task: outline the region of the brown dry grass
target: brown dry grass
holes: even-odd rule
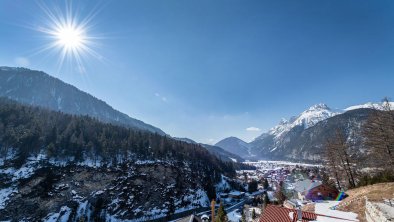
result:
[[[365,215],[365,201],[364,197],[367,197],[371,201],[382,201],[384,198],[389,199],[394,198],[394,182],[390,183],[381,183],[362,187],[353,189],[346,192],[349,196],[344,200],[342,201],[338,210],[346,211],[350,211],[359,214],[358,219],[362,222],[366,222]]]

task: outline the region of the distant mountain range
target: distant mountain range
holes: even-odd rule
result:
[[[292,117],[288,120],[282,119],[279,124],[262,134],[250,143],[246,143],[240,139],[233,137],[225,138],[215,145],[237,154],[246,159],[273,159],[301,161],[313,161],[317,162],[321,161],[321,155],[323,152],[323,145],[327,138],[329,138],[336,129],[342,129],[346,135],[351,146],[358,149],[361,155],[365,151],[362,146],[362,141],[361,128],[367,119],[370,112],[371,108],[382,109],[382,104],[376,103],[369,103],[361,105],[352,106],[342,110],[336,110],[330,109],[326,104],[318,104],[309,108],[297,116]]]
[[[254,156],[256,156],[251,153],[251,145],[240,139],[236,137],[229,137],[222,140],[215,144],[215,146],[221,147],[230,152],[238,155],[245,158],[249,158]]]
[[[38,106],[52,110],[59,111],[70,114],[81,115],[88,115],[97,119],[103,122],[110,123],[117,125],[148,131],[162,135],[166,134],[160,129],[129,116],[116,110],[103,101],[71,85],[40,71],[36,71],[24,68],[4,67],[0,67],[0,96],[8,98],[26,104]]]
[[[188,143],[194,144],[198,144],[205,148],[212,154],[216,156],[222,160],[225,161],[242,162],[246,160],[244,159],[237,154],[237,153],[229,151],[219,146],[215,145],[210,145],[206,144],[198,143],[188,138],[178,138],[174,137],[174,139]]]

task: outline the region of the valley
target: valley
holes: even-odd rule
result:
[[[314,0],[252,0],[244,1],[210,0],[189,1],[179,0],[0,0],[0,222],[322,222],[394,222],[394,64],[394,1]]]
[[[323,104],[314,105],[297,115],[281,122],[249,143],[235,137],[226,138],[213,145],[196,142],[190,139],[170,136],[158,128],[135,119],[117,111],[100,100],[42,72],[19,68],[1,67],[0,72],[0,160],[0,221],[63,221],[68,222],[95,221],[185,221],[217,218],[221,221],[267,221],[271,211],[278,210],[295,214],[300,210],[314,216],[315,221],[365,221],[364,213],[370,209],[364,206],[361,211],[351,207],[344,207],[359,186],[391,182],[394,178],[389,166],[391,156],[380,160],[382,152],[373,147],[384,143],[378,139],[383,137],[388,139],[387,146],[391,149],[391,135],[384,130],[378,136],[370,133],[376,132],[375,126],[390,128],[392,111],[388,109],[393,103],[384,103],[358,105],[336,111]],[[371,198],[372,203],[366,206],[379,205],[393,199],[388,192],[381,198]],[[38,88],[43,82],[47,86]]]

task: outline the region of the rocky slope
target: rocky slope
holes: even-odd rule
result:
[[[222,182],[222,174],[232,178],[235,174],[233,162],[223,162],[199,145],[187,143],[144,131],[135,131],[128,128],[103,123],[91,118],[74,116],[19,104],[10,100],[0,99],[0,221],[102,221],[147,220],[158,218],[169,218],[176,213],[191,209],[209,207],[209,201],[215,194],[215,184]]]

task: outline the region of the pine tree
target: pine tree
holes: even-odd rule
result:
[[[265,192],[263,196],[263,209],[267,208],[266,207],[270,202],[269,197],[268,199],[268,194]]]
[[[269,186],[269,183],[267,179],[265,177],[263,186],[265,190],[267,190]]]
[[[215,221],[218,222],[226,222],[228,221],[227,214],[222,203],[220,203],[220,206],[217,212],[217,215]]]
[[[256,219],[257,216],[254,208],[252,211],[252,219]]]
[[[242,213],[241,222],[246,222],[246,217],[244,211],[242,211]]]
[[[248,191],[249,193],[253,193],[253,192],[257,191],[258,187],[258,182],[255,180],[253,180],[249,182],[248,185]]]

